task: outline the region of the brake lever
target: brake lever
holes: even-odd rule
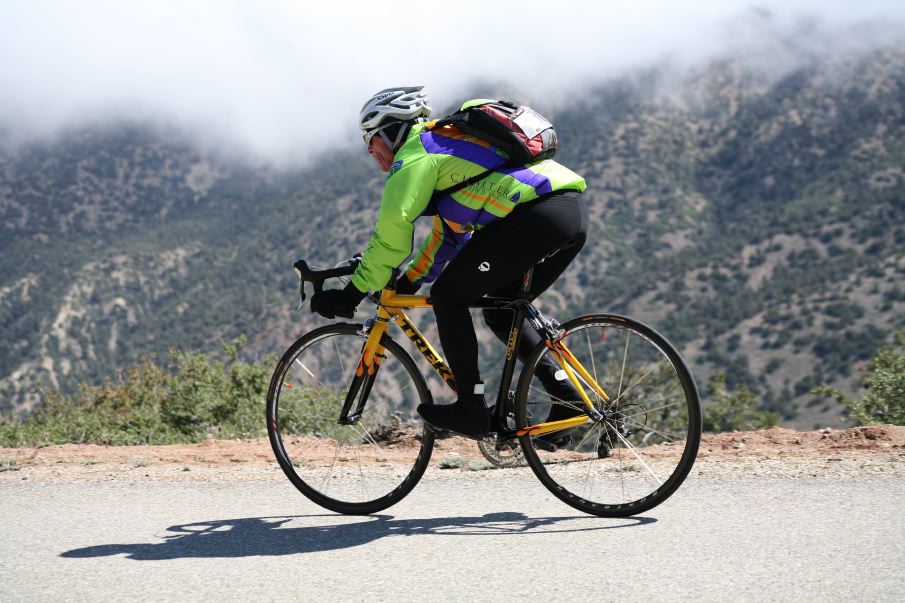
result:
[[[349,266],[340,269],[326,270],[312,270],[305,260],[299,260],[292,265],[299,277],[299,303],[298,310],[302,310],[305,299],[306,301],[305,285],[306,281],[311,283],[315,294],[322,292],[324,283],[327,279],[352,274],[361,262],[361,254],[357,254],[348,260]]]
[[[298,260],[293,266],[299,277],[299,303],[298,310],[303,309],[303,304],[306,299],[305,289],[306,275],[311,271],[305,260]],[[323,281],[318,282],[316,279],[310,279],[316,294],[319,289],[318,285],[322,286]]]
[[[299,278],[299,300],[297,308],[297,311],[302,311],[304,307],[304,302],[306,298],[304,290],[304,279],[300,273]]]

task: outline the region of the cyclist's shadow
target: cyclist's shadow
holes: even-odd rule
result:
[[[275,556],[335,550],[357,546],[390,536],[437,535],[467,535],[478,536],[512,534],[572,532],[614,529],[654,523],[656,518],[636,517],[608,522],[590,516],[530,518],[516,512],[502,512],[473,517],[398,520],[386,515],[372,516],[360,521],[327,525],[293,527],[284,525],[295,519],[318,517],[341,518],[335,515],[261,517],[218,520],[171,526],[162,543],[113,544],[86,547],[63,552],[60,556],[68,558],[85,558],[123,554],[134,560],[162,560],[182,558]],[[557,527],[557,523],[567,521],[585,524]]]

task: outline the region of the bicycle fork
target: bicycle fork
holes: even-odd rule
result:
[[[380,343],[382,336],[386,332],[389,315],[383,308],[379,308],[377,317],[366,322],[361,332],[362,336],[367,332],[367,339],[363,346],[357,369],[346,397],[338,420],[338,424],[349,425],[357,423],[361,417],[382,360],[386,357],[384,348]]]
[[[376,316],[367,320],[359,334],[367,339],[363,346],[358,366],[339,419],[340,424],[352,424],[359,420],[369,395],[382,360],[386,357],[384,348],[380,343],[383,336],[387,331],[390,320],[395,320],[405,334],[454,394],[458,391],[452,374],[440,355],[424,337],[414,324],[407,318],[402,308],[430,307],[428,296],[397,296],[393,290],[383,290]]]

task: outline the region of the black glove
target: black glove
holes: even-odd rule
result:
[[[421,288],[421,282],[414,283],[410,282],[405,274],[401,274],[396,281],[395,288],[396,293],[402,295],[413,295]]]
[[[315,294],[311,300],[311,310],[327,318],[332,319],[338,316],[346,318],[353,318],[356,307],[368,294],[359,291],[350,281],[344,289],[325,290]]]

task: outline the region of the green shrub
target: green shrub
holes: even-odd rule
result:
[[[153,357],[145,357],[114,380],[107,381],[100,385],[81,385],[77,394],[68,398],[50,390],[42,393],[42,403],[28,416],[22,419],[6,416],[0,417],[0,446],[10,447],[68,443],[92,443],[110,445],[158,444],[198,442],[211,435],[224,438],[265,436],[266,431],[263,410],[270,373],[276,359],[269,358],[261,362],[245,363],[239,359],[239,351],[245,340],[241,338],[224,345],[225,363],[200,352],[171,351],[169,366],[160,366]]]
[[[854,401],[837,389],[825,385],[812,389],[810,393],[814,395],[829,396],[839,401],[860,424],[887,423],[897,425],[905,425],[905,329],[895,334],[892,344],[882,347],[868,364],[862,384],[868,391],[860,398]]]
[[[775,426],[780,421],[777,413],[757,409],[755,405],[755,396],[747,386],[743,385],[732,391],[727,388],[725,373],[716,373],[710,376],[707,389],[709,397],[715,402],[704,407],[703,430],[709,432],[718,432],[740,430],[765,429]]]

